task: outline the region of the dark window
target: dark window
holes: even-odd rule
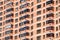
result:
[[[37,17],[37,21],[40,21],[41,19],[41,17]]]
[[[0,21],[2,21],[2,17],[0,17]]]
[[[37,3],[41,2],[41,0],[37,0]]]
[[[33,26],[31,26],[31,31],[33,28]]]
[[[41,5],[37,5],[37,9],[41,8]]]
[[[2,12],[0,12],[0,17],[2,14]]]
[[[31,12],[33,12],[33,8],[32,7]]]
[[[37,34],[41,33],[41,29],[39,29],[38,31],[37,29]]]
[[[41,27],[41,23],[39,23],[38,22],[37,27]]]
[[[2,23],[0,23],[0,26],[2,26]]]
[[[40,15],[41,13],[41,11],[37,11],[37,15]]]
[[[31,32],[31,36],[33,36],[33,32]]]
[[[37,36],[37,40],[41,40],[41,36]]]

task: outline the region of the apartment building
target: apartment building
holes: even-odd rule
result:
[[[0,40],[60,40],[60,0],[0,0]]]

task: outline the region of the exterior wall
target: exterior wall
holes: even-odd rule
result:
[[[37,0],[25,0],[27,1],[19,0],[0,0],[0,40],[60,40],[60,0],[50,0],[50,3],[49,1],[48,3],[49,0],[41,0],[41,2],[37,2]],[[39,5],[42,5],[40,6],[39,7],[38,9],[37,6]],[[37,26],[38,23],[42,23],[38,25]],[[48,21],[48,20],[52,20],[53,21]],[[41,17],[41,19],[39,18],[38,17]],[[48,18],[47,16],[48,13]],[[39,11],[40,11],[39,13],[38,11]],[[38,13],[37,15],[37,11]],[[2,16],[2,20],[1,18]],[[38,20],[36,19],[38,18]],[[25,6],[22,6],[23,5]],[[48,27],[50,28],[47,28]],[[40,31],[37,31],[38,30]]]

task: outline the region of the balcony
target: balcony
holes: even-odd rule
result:
[[[54,11],[54,7],[50,7],[46,8],[47,11],[51,11],[50,10]]]
[[[20,28],[19,31],[22,31],[30,29],[29,28],[27,25],[26,27]]]
[[[50,13],[46,15],[46,18],[50,17],[54,17],[54,14],[52,13]]]
[[[7,23],[13,22],[13,19],[9,19],[9,20],[4,21]]]
[[[7,25],[6,24],[5,29],[13,28],[13,25],[11,24]]]
[[[20,16],[20,20],[22,20],[30,17],[30,15],[26,14],[28,15],[25,15],[21,17]]]
[[[26,25],[24,24],[29,24],[30,23],[29,20],[26,20],[18,24],[21,26]]]
[[[5,40],[9,40],[13,38],[12,36],[9,36],[5,37]]]
[[[46,5],[53,4],[55,2],[52,0],[50,0],[46,2]]]
[[[4,6],[5,9],[10,7],[10,9],[13,5],[13,2],[11,2],[7,4]]]
[[[47,24],[51,23],[54,24],[54,20],[47,20],[46,23]]]
[[[46,31],[52,30],[53,31],[54,31],[54,27],[52,26],[48,26],[50,27],[46,27]]]
[[[46,37],[54,37],[54,33],[48,33],[47,35],[46,33]]]
[[[5,31],[5,35],[13,33],[13,30],[7,30],[9,31]]]
[[[21,10],[20,14],[23,14],[27,12],[31,12],[30,11],[29,9],[26,9],[22,11]]]
[[[25,40],[30,40],[28,38],[24,38],[26,39],[22,39]]]
[[[5,11],[5,12],[9,12],[13,11],[13,8],[10,8]]]
[[[26,0],[20,0],[20,3],[26,2]]]
[[[13,14],[9,14],[5,16],[7,17],[5,18],[13,17]]]
[[[4,0],[4,4],[5,3],[11,2],[11,0]]]
[[[24,33],[19,35],[19,37],[22,37],[29,36],[29,33],[27,32]]]

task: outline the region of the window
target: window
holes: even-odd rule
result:
[[[37,17],[37,21],[40,21],[41,19],[41,17]]]
[[[33,12],[33,8],[32,7],[31,12]]]
[[[0,12],[0,17],[2,14],[2,12]]]
[[[45,9],[43,9],[43,13],[45,13]]]
[[[18,2],[16,2],[16,7],[18,4]]]
[[[56,39],[58,37],[58,33],[56,33]]]
[[[0,26],[2,26],[2,23],[0,23]]]
[[[58,27],[56,27],[56,31],[58,31]]]
[[[33,14],[31,14],[31,18],[33,18]]]
[[[45,39],[45,35],[43,35],[43,39]]]
[[[45,28],[43,28],[43,32],[45,32]]]
[[[43,22],[43,27],[45,24],[45,22]]]
[[[14,9],[16,10],[14,11],[18,11],[18,7]]]
[[[38,31],[37,29],[37,34],[41,33],[41,29],[39,29]]]
[[[43,3],[43,7],[45,7],[45,3]]]
[[[60,24],[59,26],[59,31],[60,29]]]
[[[41,0],[37,0],[37,3],[41,2]]]
[[[0,17],[0,21],[2,21],[2,17]]]
[[[56,20],[56,24],[58,24],[58,20]]]
[[[17,36],[15,36],[15,39],[17,39]]]
[[[3,2],[0,2],[0,5],[3,5]]]
[[[33,40],[33,38],[30,39]]]
[[[41,36],[37,36],[37,40],[41,40]]]
[[[15,15],[17,18],[18,14],[18,13],[16,13]]]
[[[37,5],[37,9],[41,8],[41,5]]]
[[[2,28],[0,28],[0,33],[2,30]]]
[[[15,28],[19,27],[18,26],[18,24],[15,24]]]
[[[43,19],[45,19],[45,17],[47,16],[43,15]]]
[[[56,7],[56,11],[58,11],[58,7]]]
[[[40,15],[41,13],[41,11],[37,11],[37,15]]]
[[[33,32],[31,32],[31,36],[33,36]]]
[[[19,31],[15,30],[15,34]]]
[[[18,22],[18,18],[14,20],[16,21],[14,22]]]
[[[32,18],[31,23],[33,23],[33,19]]]
[[[33,28],[33,26],[31,26],[31,31]]]
[[[38,22],[37,27],[41,27],[41,23],[39,23]]]
[[[31,6],[33,6],[33,2],[32,1]]]

